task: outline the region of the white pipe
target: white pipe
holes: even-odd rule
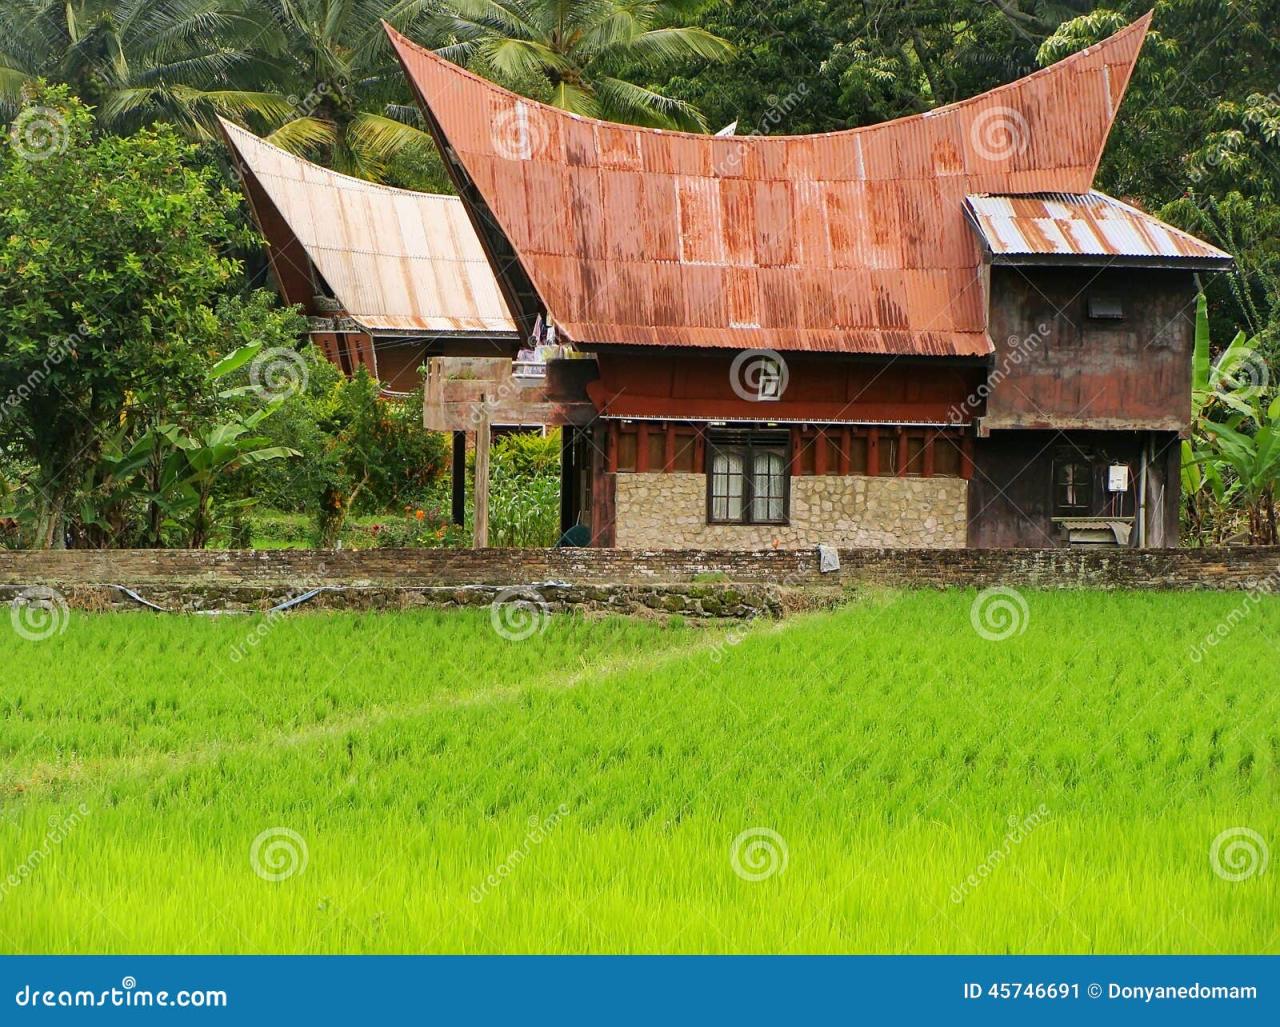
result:
[[[1140,473],[1138,507],[1138,548],[1143,549],[1147,548],[1147,484],[1150,438],[1148,434],[1143,440],[1140,458]]]

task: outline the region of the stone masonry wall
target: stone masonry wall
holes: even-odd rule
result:
[[[706,523],[706,475],[693,473],[619,473],[616,478],[616,542],[620,548],[676,547],[757,549],[810,547],[822,542],[839,547],[928,548],[935,549],[963,548],[966,543],[967,482],[962,479],[816,475],[796,476],[791,479],[790,524],[756,526]]]
[[[422,588],[459,585],[520,585],[554,581],[578,584],[658,584],[713,580],[747,583],[812,586],[984,587],[1001,584],[1042,588],[1249,589],[1262,579],[1280,582],[1280,546],[1176,550],[1115,550],[841,549],[839,572],[820,575],[815,549],[737,550],[521,549],[430,549],[346,551],[284,550],[259,551],[121,550],[0,551],[0,584],[19,586],[127,585],[148,596],[149,590],[183,585],[194,591],[239,588],[301,589],[319,586]]]

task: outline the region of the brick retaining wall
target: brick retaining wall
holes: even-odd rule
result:
[[[1266,576],[1280,573],[1280,548],[1237,547],[1195,550],[901,550],[871,549],[841,550],[841,571],[820,576],[815,550],[761,551],[518,550],[214,551],[153,550],[37,552],[0,550],[0,584],[67,586],[112,583],[138,588],[189,585],[205,589],[248,587],[276,590],[331,585],[375,587],[419,587],[532,584],[555,581],[577,584],[676,584],[712,576],[725,581],[780,586],[855,586],[861,584],[925,587],[1012,585],[1050,588],[1245,589]]]

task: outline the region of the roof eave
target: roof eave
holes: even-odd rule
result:
[[[993,253],[988,249],[988,261],[994,266],[1073,267],[1201,271],[1231,271],[1235,266],[1235,259],[1229,256],[1146,256],[1107,254],[1049,253]]]

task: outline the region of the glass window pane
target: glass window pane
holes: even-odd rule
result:
[[[766,451],[754,453],[752,519],[756,521],[777,521],[783,519],[783,503],[785,483],[784,476],[784,459],[779,453]]]
[[[744,491],[743,462],[741,455],[735,452],[717,451],[713,455],[712,472],[712,518],[716,520],[742,520],[744,511],[743,495]]]

